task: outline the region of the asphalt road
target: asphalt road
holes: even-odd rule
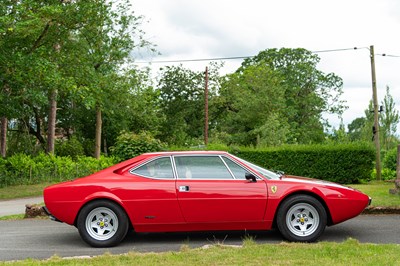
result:
[[[147,252],[178,251],[184,245],[194,248],[209,244],[220,243],[232,245],[240,245],[246,234],[242,232],[186,233],[130,234],[118,247],[101,249],[89,247],[81,240],[76,228],[62,223],[38,219],[28,219],[13,221],[0,221],[0,261],[17,260],[28,258],[45,259],[55,255],[62,257],[85,256],[91,256],[103,254],[107,252],[114,254],[122,254],[130,251]],[[320,240],[341,242],[350,237],[365,243],[393,243],[400,244],[400,215],[362,215],[353,219],[326,229]],[[267,232],[248,232],[257,243],[279,243],[284,241],[277,231],[269,231]]]

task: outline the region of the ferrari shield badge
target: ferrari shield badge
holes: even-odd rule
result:
[[[277,191],[277,186],[271,186],[271,189],[272,193],[276,193]]]

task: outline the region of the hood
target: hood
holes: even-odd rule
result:
[[[353,189],[343,185],[329,181],[311,178],[298,176],[287,175],[283,175],[282,178],[283,181],[288,182],[292,182],[308,184],[312,184],[326,186],[341,188],[345,188],[353,190]]]

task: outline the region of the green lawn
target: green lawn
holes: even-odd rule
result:
[[[244,239],[243,246],[235,247],[227,247],[217,243],[206,249],[190,249],[190,241],[182,243],[181,252],[146,253],[130,252],[123,255],[113,255],[107,254],[93,258],[63,259],[56,256],[48,260],[43,261],[30,259],[13,262],[0,262],[0,266],[5,265],[104,265],[105,260],[108,265],[225,265],[296,265],[300,264],[317,265],[398,265],[398,254],[400,254],[400,245],[392,244],[360,244],[357,240],[350,239],[342,243],[321,242],[313,244],[293,243],[269,244],[257,244],[250,239]],[[400,196],[389,194],[389,189],[394,187],[394,183],[380,182],[373,182],[369,184],[355,185],[349,185],[373,197],[373,206],[390,206],[400,207]],[[49,184],[42,184],[31,186],[19,186],[0,189],[1,199],[21,197],[37,196],[42,194],[42,189]],[[20,219],[20,216],[13,216],[6,219]]]
[[[47,186],[51,184],[49,183],[41,183],[43,184],[29,185],[23,185],[0,188],[0,200],[19,198],[41,196],[43,193],[43,189]]]
[[[385,182],[372,182],[367,184],[349,185],[349,186],[357,189],[369,195],[372,199],[372,206],[393,207],[400,207],[400,195],[393,195],[389,194],[389,189],[394,188],[394,183],[390,182]],[[42,195],[43,189],[51,183],[43,183],[45,184],[31,185],[25,185],[0,188],[0,200],[18,198],[38,196]]]
[[[90,258],[63,259],[58,257],[54,257],[48,260],[39,261],[30,259],[22,261],[10,262],[0,262],[0,265],[117,265],[189,265],[193,266],[220,265],[316,265],[399,265],[398,258],[398,254],[400,254],[400,245],[392,244],[361,244],[352,238],[342,243],[328,242],[322,242],[313,244],[299,243],[257,244],[251,240],[244,240],[243,246],[230,247],[218,244],[212,245],[208,248],[202,248],[190,249],[190,242],[182,245],[180,252],[146,253],[140,253],[132,251],[126,254],[120,255],[115,255],[107,254],[101,256]]]
[[[359,190],[370,196],[372,198],[372,202],[371,206],[390,207],[400,207],[400,195],[393,195],[389,193],[389,189],[395,188],[394,183],[390,182],[382,182],[384,181],[379,182],[375,181],[376,182],[371,182],[367,184],[353,185],[349,185],[349,186]]]

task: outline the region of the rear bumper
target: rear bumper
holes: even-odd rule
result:
[[[53,216],[47,208],[45,205],[44,207],[41,208],[44,210],[44,211],[49,217],[52,221],[61,222],[63,222],[57,219],[57,218]]]

